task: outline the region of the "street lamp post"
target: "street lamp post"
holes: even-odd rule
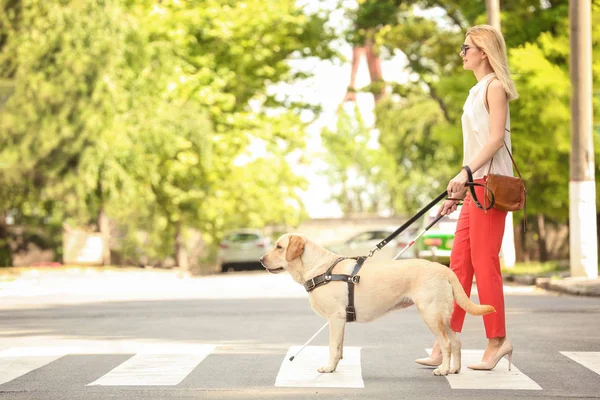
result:
[[[571,121],[571,147],[569,197],[570,209],[570,268],[572,276],[578,276],[594,279],[598,277],[597,233],[596,220],[596,196],[594,164],[592,98],[591,21],[591,0],[569,0],[570,39]]]

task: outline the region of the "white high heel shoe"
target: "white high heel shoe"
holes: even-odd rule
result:
[[[416,359],[415,362],[419,364],[432,367],[436,367],[442,364],[442,355],[441,353],[436,357],[431,357],[431,356],[426,358]]]
[[[507,356],[508,360],[508,370],[511,371],[513,347],[507,337],[492,359],[486,362],[482,361],[475,364],[469,365],[467,367],[473,370],[490,370],[496,367],[497,363],[504,357]]]

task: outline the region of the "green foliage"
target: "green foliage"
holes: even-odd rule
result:
[[[448,136],[459,135],[457,129],[446,122],[443,114],[434,100],[422,93],[414,93],[399,101],[389,98],[378,105],[376,114],[378,127],[381,133],[380,138],[381,147],[393,157],[394,173],[388,183],[393,189],[394,209],[406,213],[411,213],[415,212],[443,191],[446,185],[443,178],[453,173],[452,164],[460,155],[457,149],[451,147],[443,148],[444,137]]]
[[[304,146],[304,128],[297,111],[310,105],[292,104],[285,98],[274,98],[268,88],[275,83],[295,81],[288,60],[301,57],[333,57],[328,46],[332,34],[323,27],[324,18],[304,13],[293,0],[278,1],[266,7],[263,0],[236,2],[221,0],[198,1],[96,0],[45,2],[37,0],[3,0],[0,4],[0,79],[15,81],[14,91],[0,114],[0,160],[0,210],[10,210],[18,224],[42,220],[44,224],[94,225],[102,209],[121,227],[125,253],[133,251],[157,258],[172,254],[177,231],[191,227],[200,230],[209,242],[216,242],[225,229],[244,226],[261,227],[268,223],[297,223],[305,214],[295,190],[306,183],[292,173],[285,157]],[[263,158],[246,155],[249,144],[262,143],[270,156]],[[146,239],[139,231],[151,232]]]
[[[357,106],[352,111],[348,112],[343,109],[338,112],[338,120],[335,130],[325,129],[321,135],[326,154],[324,160],[327,164],[327,174],[334,191],[333,197],[338,203],[345,214],[358,213],[376,213],[389,211],[392,207],[394,191],[390,185],[393,181],[396,170],[393,158],[384,150],[372,146],[372,138],[377,132],[368,127],[360,114]]]
[[[531,262],[527,263],[516,263],[514,267],[508,268],[502,268],[502,274],[521,275],[551,276],[551,275],[569,271],[568,265],[560,265],[556,262],[547,262],[543,263],[537,262]]]

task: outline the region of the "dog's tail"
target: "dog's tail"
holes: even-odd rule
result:
[[[448,268],[445,270],[447,271],[448,279],[452,287],[453,291],[454,298],[459,306],[467,312],[472,315],[476,315],[476,316],[489,314],[496,311],[494,307],[489,305],[479,305],[470,300],[470,299],[466,294],[463,288],[454,272]]]

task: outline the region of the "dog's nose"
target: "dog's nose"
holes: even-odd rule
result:
[[[262,256],[259,258],[259,262],[262,264],[264,264],[264,256]]]

